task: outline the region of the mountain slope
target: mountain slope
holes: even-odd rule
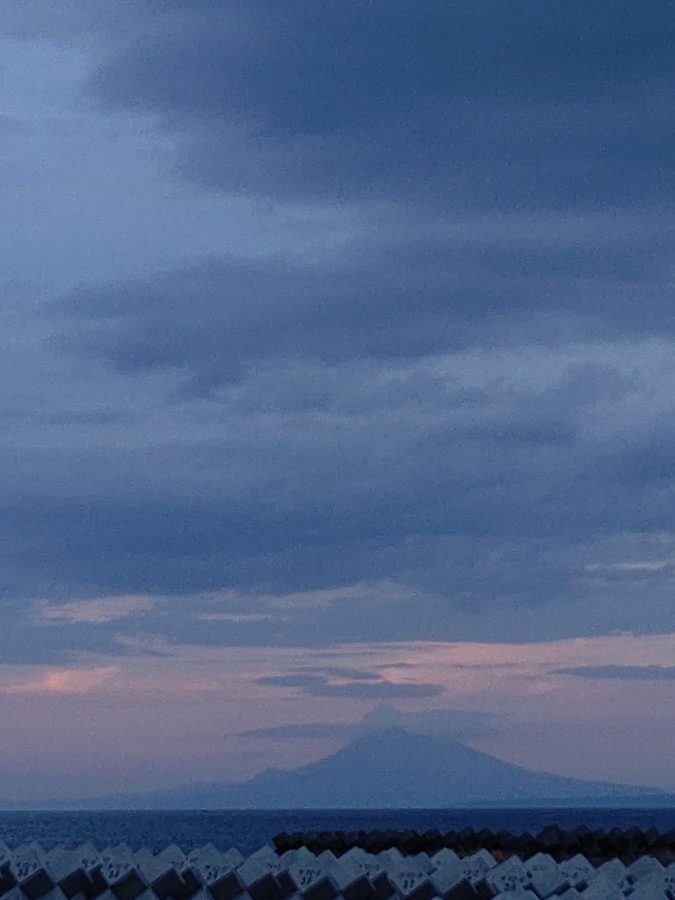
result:
[[[579,798],[592,799],[639,796],[654,793],[645,789],[594,782],[587,782],[529,771],[445,738],[412,733],[396,728],[376,734],[367,735],[327,758],[291,772],[267,773],[228,790],[232,805],[248,806],[317,807],[396,807],[403,806],[436,807],[471,805],[479,803],[521,803],[536,799],[567,801]]]

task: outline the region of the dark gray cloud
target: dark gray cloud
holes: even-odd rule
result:
[[[478,638],[514,640],[675,625],[670,591],[672,440],[672,216],[670,212],[673,62],[666,4],[615,5],[611,17],[598,1],[549,8],[539,3],[370,3],[314,4],[141,2],[108,7],[70,0],[57,15],[48,4],[8,4],[7,30],[52,41],[23,60],[23,73],[55,58],[47,87],[20,73],[17,95],[50,111],[54,91],[72,91],[41,137],[30,114],[11,122],[13,165],[33,187],[32,230],[20,274],[30,276],[48,244],[55,287],[3,284],[3,385],[0,401],[0,598],[6,603],[144,593],[170,598],[132,629],[205,644],[320,645],[339,641]],[[117,624],[41,631],[44,653],[113,647]],[[386,691],[379,681],[362,677],[350,691]],[[40,169],[57,137],[60,168]],[[184,181],[168,184],[161,173],[171,158]],[[74,89],[91,68],[80,107]],[[10,241],[24,231],[8,216]],[[214,607],[213,595],[225,588],[233,594]]]
[[[541,636],[603,631],[610,608],[614,627],[634,628],[633,591],[649,577],[653,618],[665,629],[673,623],[667,571],[627,571],[613,565],[627,560],[660,559],[671,551],[648,536],[669,529],[671,509],[659,486],[626,481],[623,460],[653,436],[632,425],[630,409],[650,402],[640,371],[630,360],[571,362],[559,357],[552,373],[550,352],[527,364],[527,378],[519,383],[512,373],[522,355],[506,352],[504,369],[469,377],[473,361],[365,366],[353,363],[337,372],[325,366],[252,373],[218,397],[159,404],[148,416],[69,428],[65,447],[62,426],[38,417],[41,452],[33,445],[11,453],[5,447],[5,516],[0,525],[8,567],[3,570],[5,595],[81,597],[122,593],[173,594],[175,602],[138,627],[202,643],[313,645],[342,640]],[[377,593],[357,587],[336,602],[283,607],[285,593],[393,579]],[[221,622],[196,617],[205,608],[198,594],[237,585],[242,597],[221,607],[231,617]],[[612,435],[618,424],[627,435],[617,444]],[[130,383],[142,391],[147,374]]]
[[[557,7],[526,0],[508,6],[489,0],[466,6],[457,2],[412,3],[408,0],[320,5],[297,2],[282,6],[259,0],[252,3],[172,5],[148,3],[138,7],[144,33],[104,62],[92,81],[91,92],[101,103],[120,109],[156,113],[164,125],[183,137],[181,172],[206,186],[251,194],[360,199],[365,197],[484,207],[536,208],[635,202],[662,197],[665,172],[672,171],[667,110],[674,83],[671,16],[664,0],[652,0],[638,13],[627,1],[613,6],[611,17],[600,0]]]
[[[37,41],[41,39],[50,42],[63,40],[68,42],[89,37],[96,34],[105,34],[107,38],[112,34],[127,34],[129,30],[133,33],[139,22],[134,17],[135,5],[127,0],[120,0],[114,5],[82,0],[64,0],[56,7],[47,0],[35,0],[28,6],[19,0],[7,0],[4,6],[0,34]]]
[[[280,258],[254,261],[230,258],[201,261],[180,270],[147,278],[83,287],[63,297],[53,308],[59,333],[55,340],[57,348],[76,354],[88,354],[121,374],[173,372],[188,394],[208,394],[223,385],[240,382],[250,370],[297,361],[335,365],[361,360],[389,361],[428,358],[473,347],[521,345],[527,341],[553,345],[582,331],[589,337],[615,339],[631,335],[662,334],[670,330],[670,288],[659,273],[673,249],[670,242],[652,234],[620,236],[604,247],[564,246],[565,237],[552,234],[553,248],[532,242],[504,247],[488,234],[475,234],[470,241],[455,234],[445,240],[408,234],[386,238],[367,235],[316,262]],[[292,397],[286,402],[313,402],[308,384],[304,399]],[[649,295],[649,304],[636,305],[636,295]]]
[[[649,681],[666,681],[675,680],[675,667],[658,665],[640,666],[604,665],[606,666],[587,666],[556,670],[556,674],[570,675],[585,678]]]
[[[82,649],[95,653],[120,653],[120,646],[112,629],[81,624],[63,629],[39,624],[32,608],[24,602],[17,601],[11,602],[6,601],[0,603],[0,665],[62,665],[74,662]]]

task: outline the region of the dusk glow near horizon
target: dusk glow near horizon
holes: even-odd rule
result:
[[[670,5],[526,0],[112,0],[4,0],[0,21],[1,258],[0,354],[0,806],[159,790],[194,781],[241,781],[274,766],[286,770],[329,755],[378,720],[439,733],[533,770],[675,791],[675,333],[673,206],[675,64]]]

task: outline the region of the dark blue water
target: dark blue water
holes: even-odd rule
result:
[[[567,829],[583,824],[591,828],[626,828],[634,824],[644,829],[653,826],[664,832],[675,827],[675,809],[555,809],[407,810],[290,811],[174,811],[100,812],[0,812],[0,838],[12,848],[32,839],[38,841],[47,849],[61,843],[73,846],[83,841],[90,841],[100,848],[125,841],[134,851],[144,845],[157,852],[174,841],[186,851],[210,842],[223,850],[236,846],[243,854],[249,854],[268,842],[278,832],[374,829],[412,829],[423,831],[436,826],[441,831],[468,827],[533,832],[553,823]]]

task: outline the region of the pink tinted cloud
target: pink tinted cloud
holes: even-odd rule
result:
[[[326,649],[173,645],[162,639],[127,639],[118,656],[83,656],[79,666],[45,668],[0,666],[0,718],[10,726],[0,756],[6,770],[19,765],[26,746],[30,746],[33,771],[66,771],[75,764],[89,772],[91,783],[112,791],[122,775],[131,790],[166,786],[191,779],[197,769],[202,780],[239,780],[271,766],[286,768],[308,762],[337,749],[340,739],[262,740],[242,733],[288,724],[356,723],[375,706],[375,700],[357,696],[314,696],[293,680],[265,682],[265,678],[323,669],[328,683],[340,685],[350,681],[349,671],[371,673],[392,684],[437,684],[445,689],[439,696],[397,698],[395,704],[402,713],[453,710],[488,714],[495,725],[491,734],[471,741],[473,745],[515,762],[550,771],[599,778],[615,775],[628,782],[675,785],[675,761],[662,754],[640,755],[639,740],[662,748],[675,740],[675,682],[651,682],[578,677],[558,671],[593,665],[670,665],[675,658],[675,635],[616,635],[600,638],[532,644],[495,644],[422,642],[334,646]],[[79,783],[53,778],[60,791],[76,796]],[[115,740],[111,742],[110,722],[115,721]]]
[[[76,667],[65,669],[48,669],[39,676],[7,685],[0,685],[0,693],[10,696],[59,694],[68,695],[82,695],[95,692],[103,685],[119,674],[120,670],[118,666],[109,666],[105,667],[91,668]]]

